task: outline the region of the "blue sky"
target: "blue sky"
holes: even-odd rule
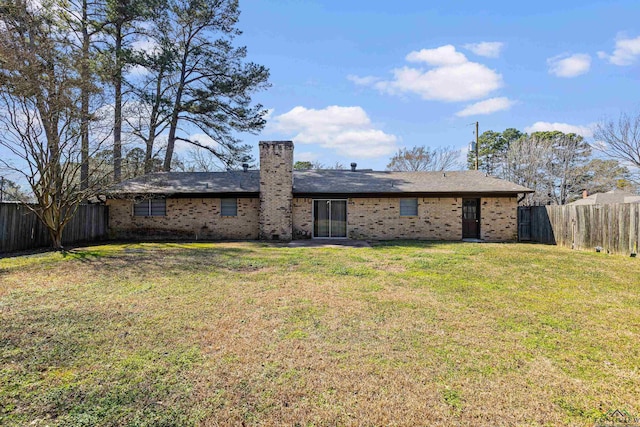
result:
[[[248,47],[248,59],[270,68],[272,88],[255,96],[255,100],[271,110],[267,128],[259,136],[243,135],[244,140],[256,147],[259,140],[294,139],[297,160],[316,160],[326,164],[357,162],[363,168],[384,169],[391,155],[399,148],[420,145],[465,149],[474,137],[474,121],[480,122],[480,132],[514,127],[524,131],[555,129],[580,133],[590,138],[590,127],[604,118],[615,118],[622,112],[636,113],[640,107],[640,1],[540,1],[536,2],[472,1],[429,2],[425,1],[316,1],[248,0],[239,2],[242,13],[238,26],[244,33],[237,41]]]

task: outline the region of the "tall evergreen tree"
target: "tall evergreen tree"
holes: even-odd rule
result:
[[[107,80],[112,84],[114,92],[113,106],[114,110],[113,133],[113,149],[114,181],[119,182],[122,177],[122,136],[123,114],[123,103],[124,71],[126,67],[132,65],[130,43],[136,34],[140,32],[136,25],[148,19],[156,9],[160,7],[162,2],[153,0],[106,0],[107,20],[105,28],[110,36],[111,40],[108,65]]]
[[[507,150],[512,142],[518,140],[523,134],[518,130],[513,128],[509,128],[502,132],[497,132],[490,130],[483,132],[478,139],[478,161],[479,169],[492,176],[501,176],[503,172],[501,169],[504,163]],[[475,168],[475,150],[470,150],[467,157],[467,167],[471,170]]]
[[[102,92],[102,88],[98,85],[96,69],[96,39],[101,36],[104,25],[105,3],[100,0],[69,0],[61,4],[59,12],[65,27],[69,28],[76,37],[70,41],[75,45],[75,55],[74,59],[78,70],[81,110],[79,127],[81,143],[81,174],[80,181],[82,189],[87,189],[89,185],[90,125],[95,118],[92,110],[91,101],[92,97]]]
[[[245,47],[234,47],[233,42],[240,31],[235,27],[239,16],[238,2],[234,0],[170,0],[165,19],[170,23],[159,28],[160,36],[159,48],[168,49],[161,40],[171,40],[172,46],[170,73],[164,76],[163,88],[170,87],[170,93],[160,90],[170,100],[168,124],[168,138],[163,169],[170,171],[176,141],[182,141],[210,151],[226,165],[231,166],[248,160],[249,146],[241,144],[235,132],[256,132],[264,128],[266,111],[260,104],[252,105],[251,94],[268,86],[269,71],[263,66],[244,61],[247,52]],[[207,144],[180,131],[186,124],[195,127],[215,141],[215,146]]]

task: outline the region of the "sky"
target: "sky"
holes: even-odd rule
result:
[[[482,133],[487,130],[501,131],[513,127],[522,131],[555,130],[578,133],[589,139],[594,124],[627,113],[640,113],[640,2],[571,0],[527,2],[483,1],[343,1],[243,0],[238,28],[244,32],[237,42],[248,47],[247,59],[270,68],[272,88],[254,95],[254,100],[269,109],[268,125],[259,135],[243,134],[243,140],[253,146],[256,158],[259,140],[294,140],[296,160],[318,161],[326,165],[358,163],[358,168],[384,169],[397,149],[423,145],[431,148],[448,147],[465,151],[474,137],[476,120]]]

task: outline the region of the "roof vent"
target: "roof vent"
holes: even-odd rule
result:
[[[446,177],[446,173],[444,171],[443,173],[443,177]]]
[[[349,165],[351,166],[351,171],[355,172],[357,167],[357,163],[353,162]]]
[[[248,163],[243,163],[242,165],[244,172],[247,172],[249,168],[249,167]]]

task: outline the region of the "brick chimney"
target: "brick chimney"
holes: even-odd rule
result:
[[[293,162],[293,141],[260,141],[259,145],[260,163],[260,189],[259,238],[265,240],[291,241],[292,237],[292,212]]]

